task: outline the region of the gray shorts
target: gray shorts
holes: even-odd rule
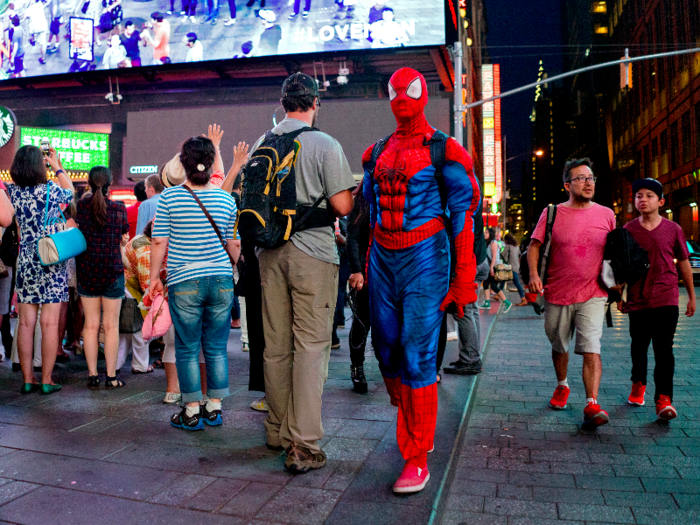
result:
[[[576,333],[575,348],[575,354],[591,353],[600,354],[601,348],[600,340],[602,336],[605,313],[606,297],[595,297],[585,302],[568,305],[557,305],[545,301],[545,331],[554,352],[567,353],[569,348],[569,344]]]

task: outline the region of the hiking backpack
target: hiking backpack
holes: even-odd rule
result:
[[[329,209],[318,208],[322,201],[327,198],[323,195],[310,206],[298,206],[296,190],[296,160],[302,145],[297,139],[300,133],[319,130],[311,127],[305,127],[279,136],[269,130],[243,169],[241,205],[236,227],[242,239],[250,241],[256,246],[262,248],[276,248],[288,241],[294,233],[310,228],[334,226],[335,216]]]

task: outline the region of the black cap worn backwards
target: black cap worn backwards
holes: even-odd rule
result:
[[[633,195],[635,195],[641,189],[648,189],[656,193],[660,200],[663,198],[663,189],[661,183],[654,179],[650,178],[646,178],[644,179],[638,179],[634,181],[632,185]]]
[[[318,97],[319,95],[318,84],[315,79],[310,76],[300,72],[298,72],[287,78],[283,84],[282,89],[282,97],[284,98],[288,96],[303,96],[308,95]]]

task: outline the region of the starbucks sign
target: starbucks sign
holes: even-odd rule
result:
[[[0,107],[0,147],[3,147],[10,142],[14,134],[16,126],[16,122],[15,117],[11,110],[5,107]]]

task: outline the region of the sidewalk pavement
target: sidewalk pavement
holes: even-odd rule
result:
[[[656,422],[653,399],[653,352],[650,348],[649,369],[649,386],[644,407],[632,407],[625,403],[631,387],[628,326],[627,317],[614,312],[614,328],[605,328],[602,343],[603,374],[598,402],[610,414],[610,424],[593,431],[581,427],[585,395],[580,375],[582,358],[572,354],[569,368],[570,408],[564,411],[552,411],[547,405],[556,385],[549,345],[544,333],[543,318],[536,316],[530,308],[513,308],[509,313],[500,315],[494,327],[482,374],[479,379],[465,437],[441,524],[500,525],[572,525],[609,523],[650,524],[671,523],[675,525],[700,522],[700,357],[698,351],[700,329],[696,318],[681,317],[675,341],[676,373],[673,405],[678,409],[678,418],[667,424]],[[685,311],[686,294],[681,292],[681,312]]]
[[[248,354],[240,352],[240,332],[232,329],[229,340],[230,385],[232,395],[224,400],[224,425],[192,433],[172,428],[167,420],[177,409],[162,404],[165,384],[164,371],[143,375],[130,375],[128,361],[119,375],[127,384],[123,389],[90,391],[86,387],[87,374],[84,358],[72,356],[68,365],[57,364],[53,379],[64,386],[61,392],[48,396],[17,394],[22,382],[21,373],[12,373],[7,361],[0,364],[0,523],[89,525],[144,523],[168,524],[257,524],[290,523],[306,525],[327,524],[423,524],[439,518],[449,477],[448,464],[454,464],[458,434],[475,377],[445,376],[439,388],[439,413],[434,453],[429,458],[431,481],[421,494],[398,497],[390,490],[403,465],[395,437],[396,409],[392,407],[368,343],[366,367],[370,387],[367,396],[353,393],[351,387],[347,338],[350,321],[341,333],[341,350],[333,351],[324,392],[322,416],[326,434],[322,445],[328,456],[327,467],[299,476],[283,470],[284,455],[267,450],[262,423],[265,415],[251,411],[248,405],[262,394],[248,391]],[[448,345],[445,363],[457,358],[456,342]],[[484,340],[495,315],[482,315]]]

